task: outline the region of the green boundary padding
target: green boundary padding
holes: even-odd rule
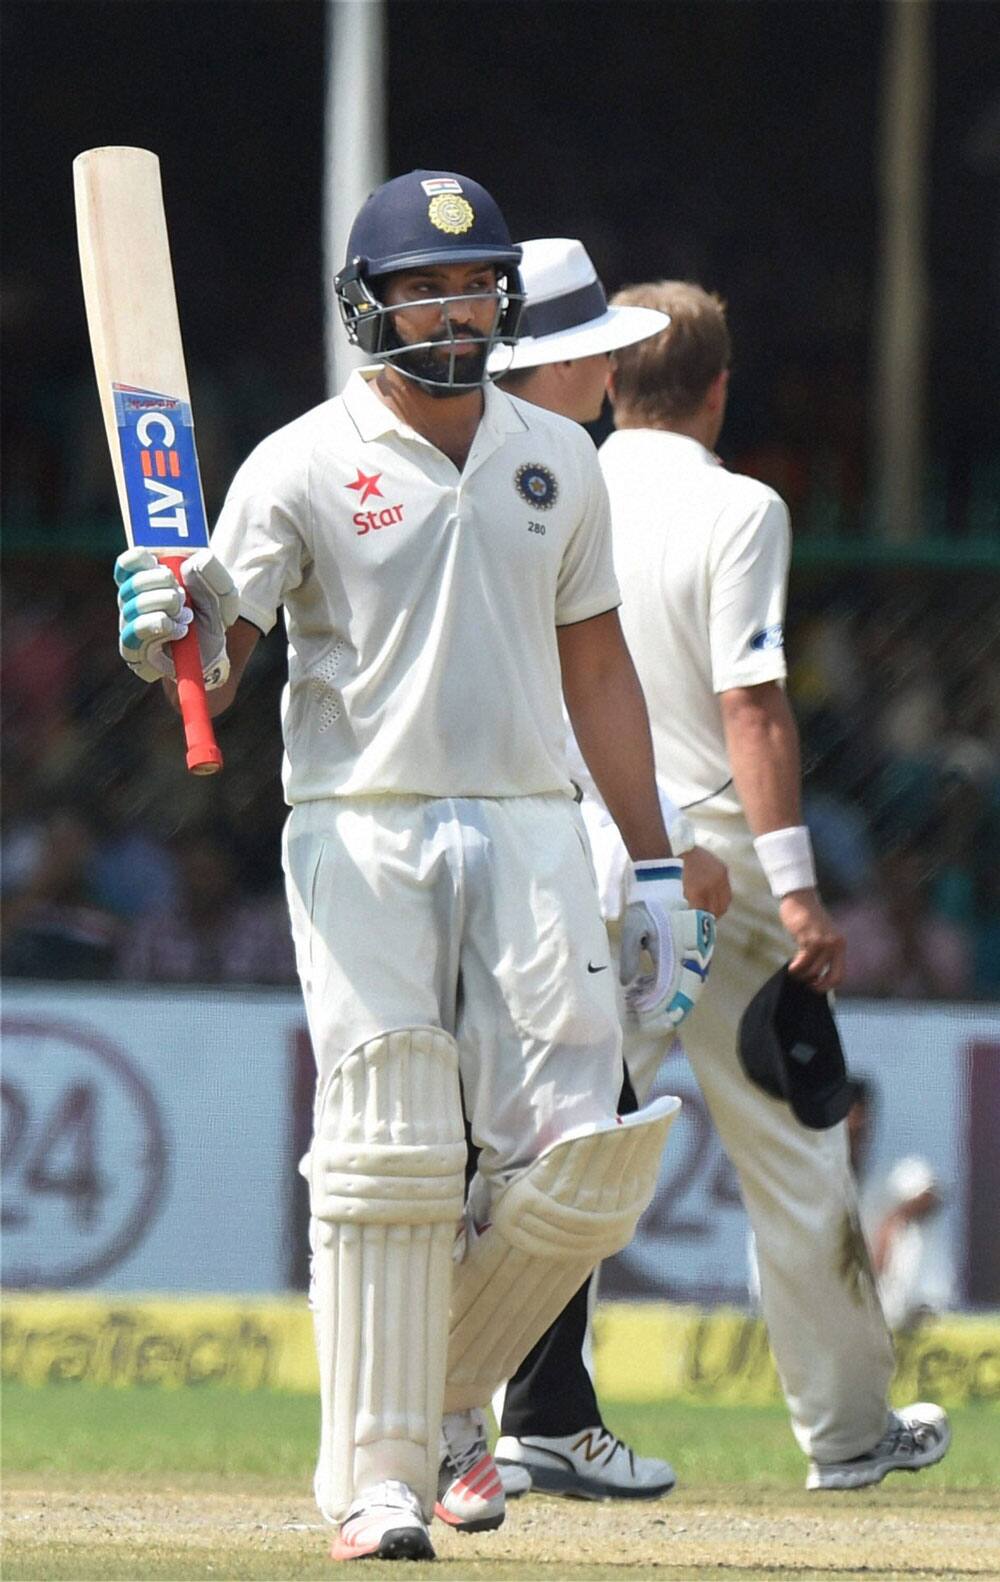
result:
[[[904,542],[862,537],[805,537],[793,539],[793,565],[804,570],[815,568],[837,568],[936,569],[945,571],[1000,570],[1000,537],[933,537]]]
[[[979,534],[963,537],[927,536],[900,543],[869,535],[844,535],[814,534],[806,533],[793,534],[793,564],[801,569],[820,568],[881,567],[897,569],[986,570],[1000,571],[1000,535]],[[118,554],[123,533],[118,518],[102,517],[83,522],[43,525],[10,512],[4,530],[6,556],[26,556],[58,550],[60,554],[74,554],[101,558]]]

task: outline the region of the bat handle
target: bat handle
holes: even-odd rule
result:
[[[187,751],[186,756],[187,767],[194,775],[216,774],[223,766],[222,754],[216,742],[206,696],[198,638],[193,623],[183,638],[171,645],[177,681],[179,703],[184,727]],[[183,587],[182,569],[185,557],[163,557],[163,564],[169,567]]]

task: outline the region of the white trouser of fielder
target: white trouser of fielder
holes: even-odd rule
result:
[[[678,1034],[724,1146],[736,1170],[756,1241],[763,1313],[798,1445],[817,1462],[844,1460],[870,1449],[885,1429],[888,1388],[894,1365],[891,1341],[874,1288],[861,1235],[855,1183],[850,1169],[845,1123],[821,1132],[801,1126],[787,1105],[768,1096],[748,1079],[739,1061],[736,1038],[740,1016],[757,989],[795,953],[752,846],[752,838],[743,816],[695,809],[689,811],[699,843],[728,863],[733,894],[732,906],[718,924],[717,943],[705,991]],[[625,1060],[639,1104],[644,1104],[667,1048],[664,1039],[625,1030]]]
[[[458,1404],[484,1403],[501,1376],[481,1361],[517,1332],[523,1351],[503,1364],[516,1366],[576,1287],[598,1260],[627,1239],[652,1190],[669,1115],[619,1137],[614,1124],[622,1070],[614,975],[579,811],[567,797],[550,796],[490,800],[381,797],[317,801],[294,807],[285,826],[284,861],[292,928],[318,1076],[312,1147],[304,1165],[311,1188],[314,1304],[320,1365],[323,1428],[316,1482],[317,1501],[329,1520],[341,1520],[355,1495],[373,1482],[396,1478],[416,1489],[429,1516],[434,1501],[454,1237],[460,1212],[464,1150],[458,1078],[481,1159],[469,1201],[471,1218],[482,1230],[455,1280],[452,1355]],[[585,1135],[563,1160],[562,1138]],[[553,1146],[541,1174],[532,1176],[533,1163]]]

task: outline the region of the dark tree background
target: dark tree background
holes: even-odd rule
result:
[[[728,297],[736,347],[735,391],[725,440],[730,455],[771,465],[776,444],[798,456],[804,497],[828,485],[855,511],[863,494],[878,216],[875,165],[885,4],[863,0],[389,0],[388,79],[390,174],[418,165],[466,170],[494,190],[518,236],[556,231],[584,238],[610,288],[654,274],[693,276]],[[196,397],[222,428],[217,463],[208,457],[210,496],[254,439],[323,395],[320,212],[325,8],[315,0],[7,0],[3,15],[5,413],[14,483],[7,528],[15,540],[26,518],[83,506],[77,490],[30,478],[42,460],[72,476],[79,387],[90,375],[75,253],[69,165],[76,152],[98,143],[139,143],[161,154],[185,337]],[[978,0],[939,0],[934,11],[934,122],[929,170],[932,303],[930,458],[956,497],[945,526],[967,531],[963,475],[996,459],[1000,393],[997,176],[1000,165],[1000,89],[985,63],[997,59],[1000,9]]]
[[[869,449],[880,209],[877,173],[884,46],[893,0],[387,0],[388,175],[419,166],[465,171],[495,192],[518,238],[556,233],[583,238],[609,288],[658,275],[696,278],[728,299],[735,357],[723,459],[774,484],[789,502],[795,534],[788,641],[790,685],[803,735],[806,801],[828,900],[880,908],[881,928],[958,968],[920,981],[928,995],[1000,994],[1000,593],[1000,85],[1000,8],[990,0],[936,0],[932,5],[933,109],[927,170],[930,315],[926,489],[919,542],[901,547],[874,540]],[[277,709],[285,662],[280,629],[259,647],[236,709],[219,724],[227,771],[213,784],[188,777],[162,700],[128,676],[118,657],[109,566],[122,538],[86,335],[74,230],[71,159],[86,147],[119,143],[151,147],[161,161],[207,503],[214,516],[233,471],[259,438],[325,396],[321,232],[327,13],[319,0],[5,0],[2,26],[5,646],[3,712],[5,885],[23,903],[53,846],[76,854],[80,895],[110,910],[109,938],[133,892],[132,868],[171,867],[158,842],[211,818],[238,832],[242,892],[275,896],[282,818]],[[94,880],[95,860],[126,881],[117,888]]]

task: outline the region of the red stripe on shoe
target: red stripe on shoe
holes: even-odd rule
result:
[[[463,1478],[459,1484],[477,1492],[482,1492],[488,1485],[492,1485],[492,1492],[496,1492],[502,1487],[492,1456],[486,1456]]]
[[[345,1539],[339,1534],[332,1540],[330,1549],[331,1559],[338,1561],[344,1561],[364,1557],[377,1551],[383,1534],[379,1533],[373,1540],[353,1539]]]
[[[449,1510],[439,1501],[435,1505],[435,1515],[441,1520],[447,1524],[453,1526],[459,1526],[467,1517]]]

